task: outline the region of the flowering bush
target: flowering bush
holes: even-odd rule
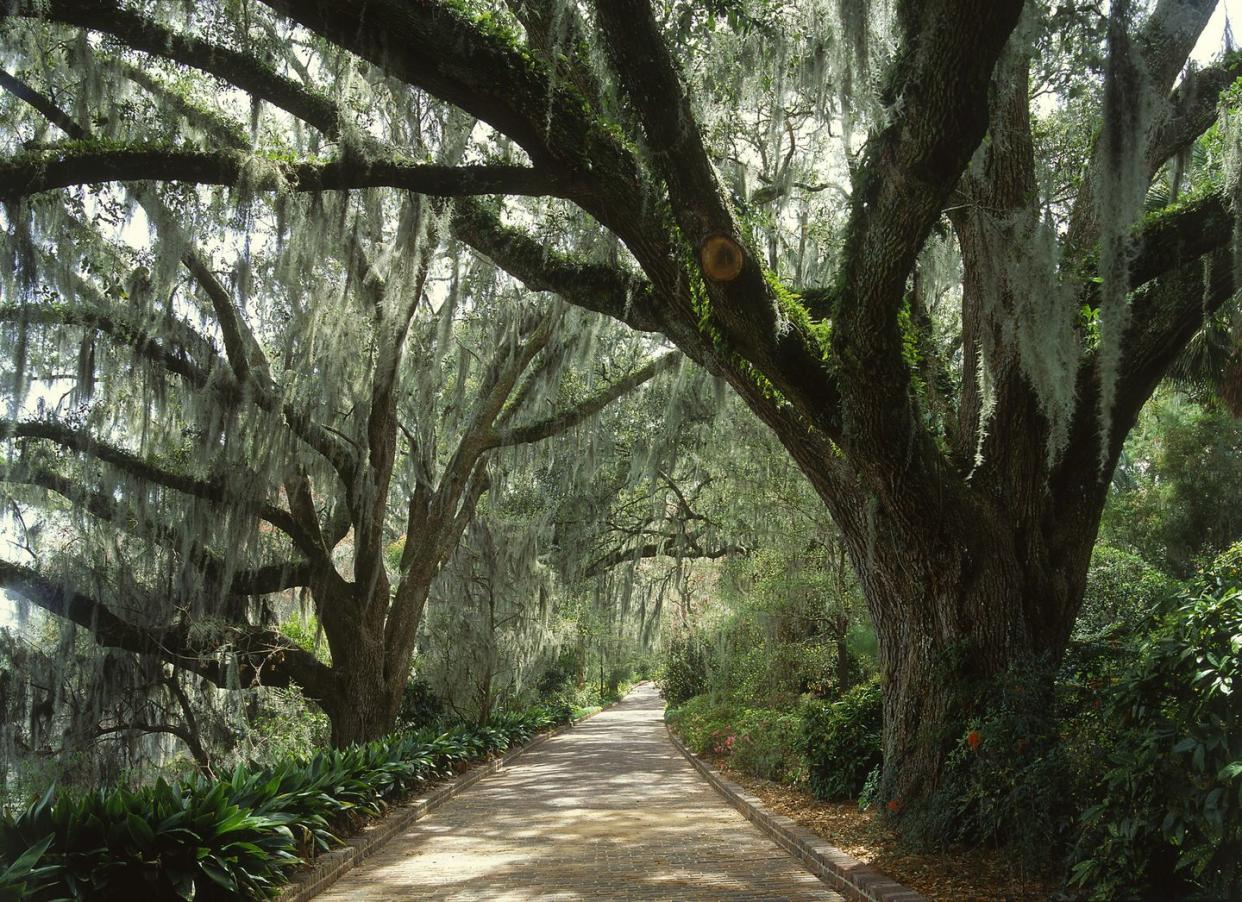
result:
[[[918,845],[938,847],[957,842],[1008,847],[1018,861],[1032,868],[1046,867],[1048,860],[1066,846],[1073,819],[1072,769],[1057,727],[1057,701],[1052,667],[1041,661],[1031,661],[1015,667],[991,681],[985,689],[979,715],[966,723],[951,748],[939,789],[931,798],[910,811],[902,830]]]
[[[765,779],[789,783],[798,780],[805,769],[797,741],[803,727],[801,716],[769,709],[742,707],[727,701],[713,702],[708,696],[700,696],[668,712],[666,719],[694,754],[729,756],[731,765],[746,773]]]

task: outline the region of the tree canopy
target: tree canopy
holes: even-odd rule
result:
[[[1219,330],[1233,312],[1238,55],[1188,63],[1215,0],[1090,5],[1013,0],[618,2],[422,0],[345,5],[295,0],[178,4],[46,0],[8,4],[0,20],[4,41],[5,340],[10,348],[7,481],[28,505],[70,504],[55,522],[106,520],[108,541],[0,565],[3,584],[115,646],[165,653],[210,678],[235,665],[250,679],[295,680],[326,705],[340,742],[381,732],[395,715],[429,587],[472,519],[496,453],[572,429],[685,358],[731,387],[795,460],[840,531],[880,639],[888,797],[917,800],[936,786],[948,727],[971,714],[965,686],[1030,656],[1060,657],[1073,629],[1112,472],[1141,407],[1204,328]],[[262,627],[262,596],[308,587],[332,645],[332,671]],[[670,548],[713,553],[684,531]],[[390,574],[384,548],[400,536],[404,551]],[[693,511],[685,486],[670,474],[670,491]],[[348,566],[332,556],[349,536]],[[641,558],[642,541],[614,552]]]

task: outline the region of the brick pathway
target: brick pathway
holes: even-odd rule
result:
[[[411,826],[317,898],[323,901],[415,899],[492,900],[665,899],[688,900],[743,899],[842,900],[722,800],[669,743],[662,720],[663,703],[654,688],[643,685],[620,704],[539,746]]]

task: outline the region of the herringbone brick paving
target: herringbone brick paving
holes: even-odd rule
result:
[[[662,723],[663,704],[653,686],[641,686],[618,705],[528,752],[507,768],[475,785],[395,838],[318,898],[324,902],[413,899],[492,900],[738,900],[743,899],[842,900],[728,805],[702,779],[669,742]]]

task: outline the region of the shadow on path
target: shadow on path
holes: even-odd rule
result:
[[[415,824],[322,894],[319,900],[442,899],[466,900],[587,899],[842,899],[730,807],[700,777],[668,740],[662,720],[664,705],[653,686],[636,688],[623,702],[518,758],[510,767],[488,777]]]

